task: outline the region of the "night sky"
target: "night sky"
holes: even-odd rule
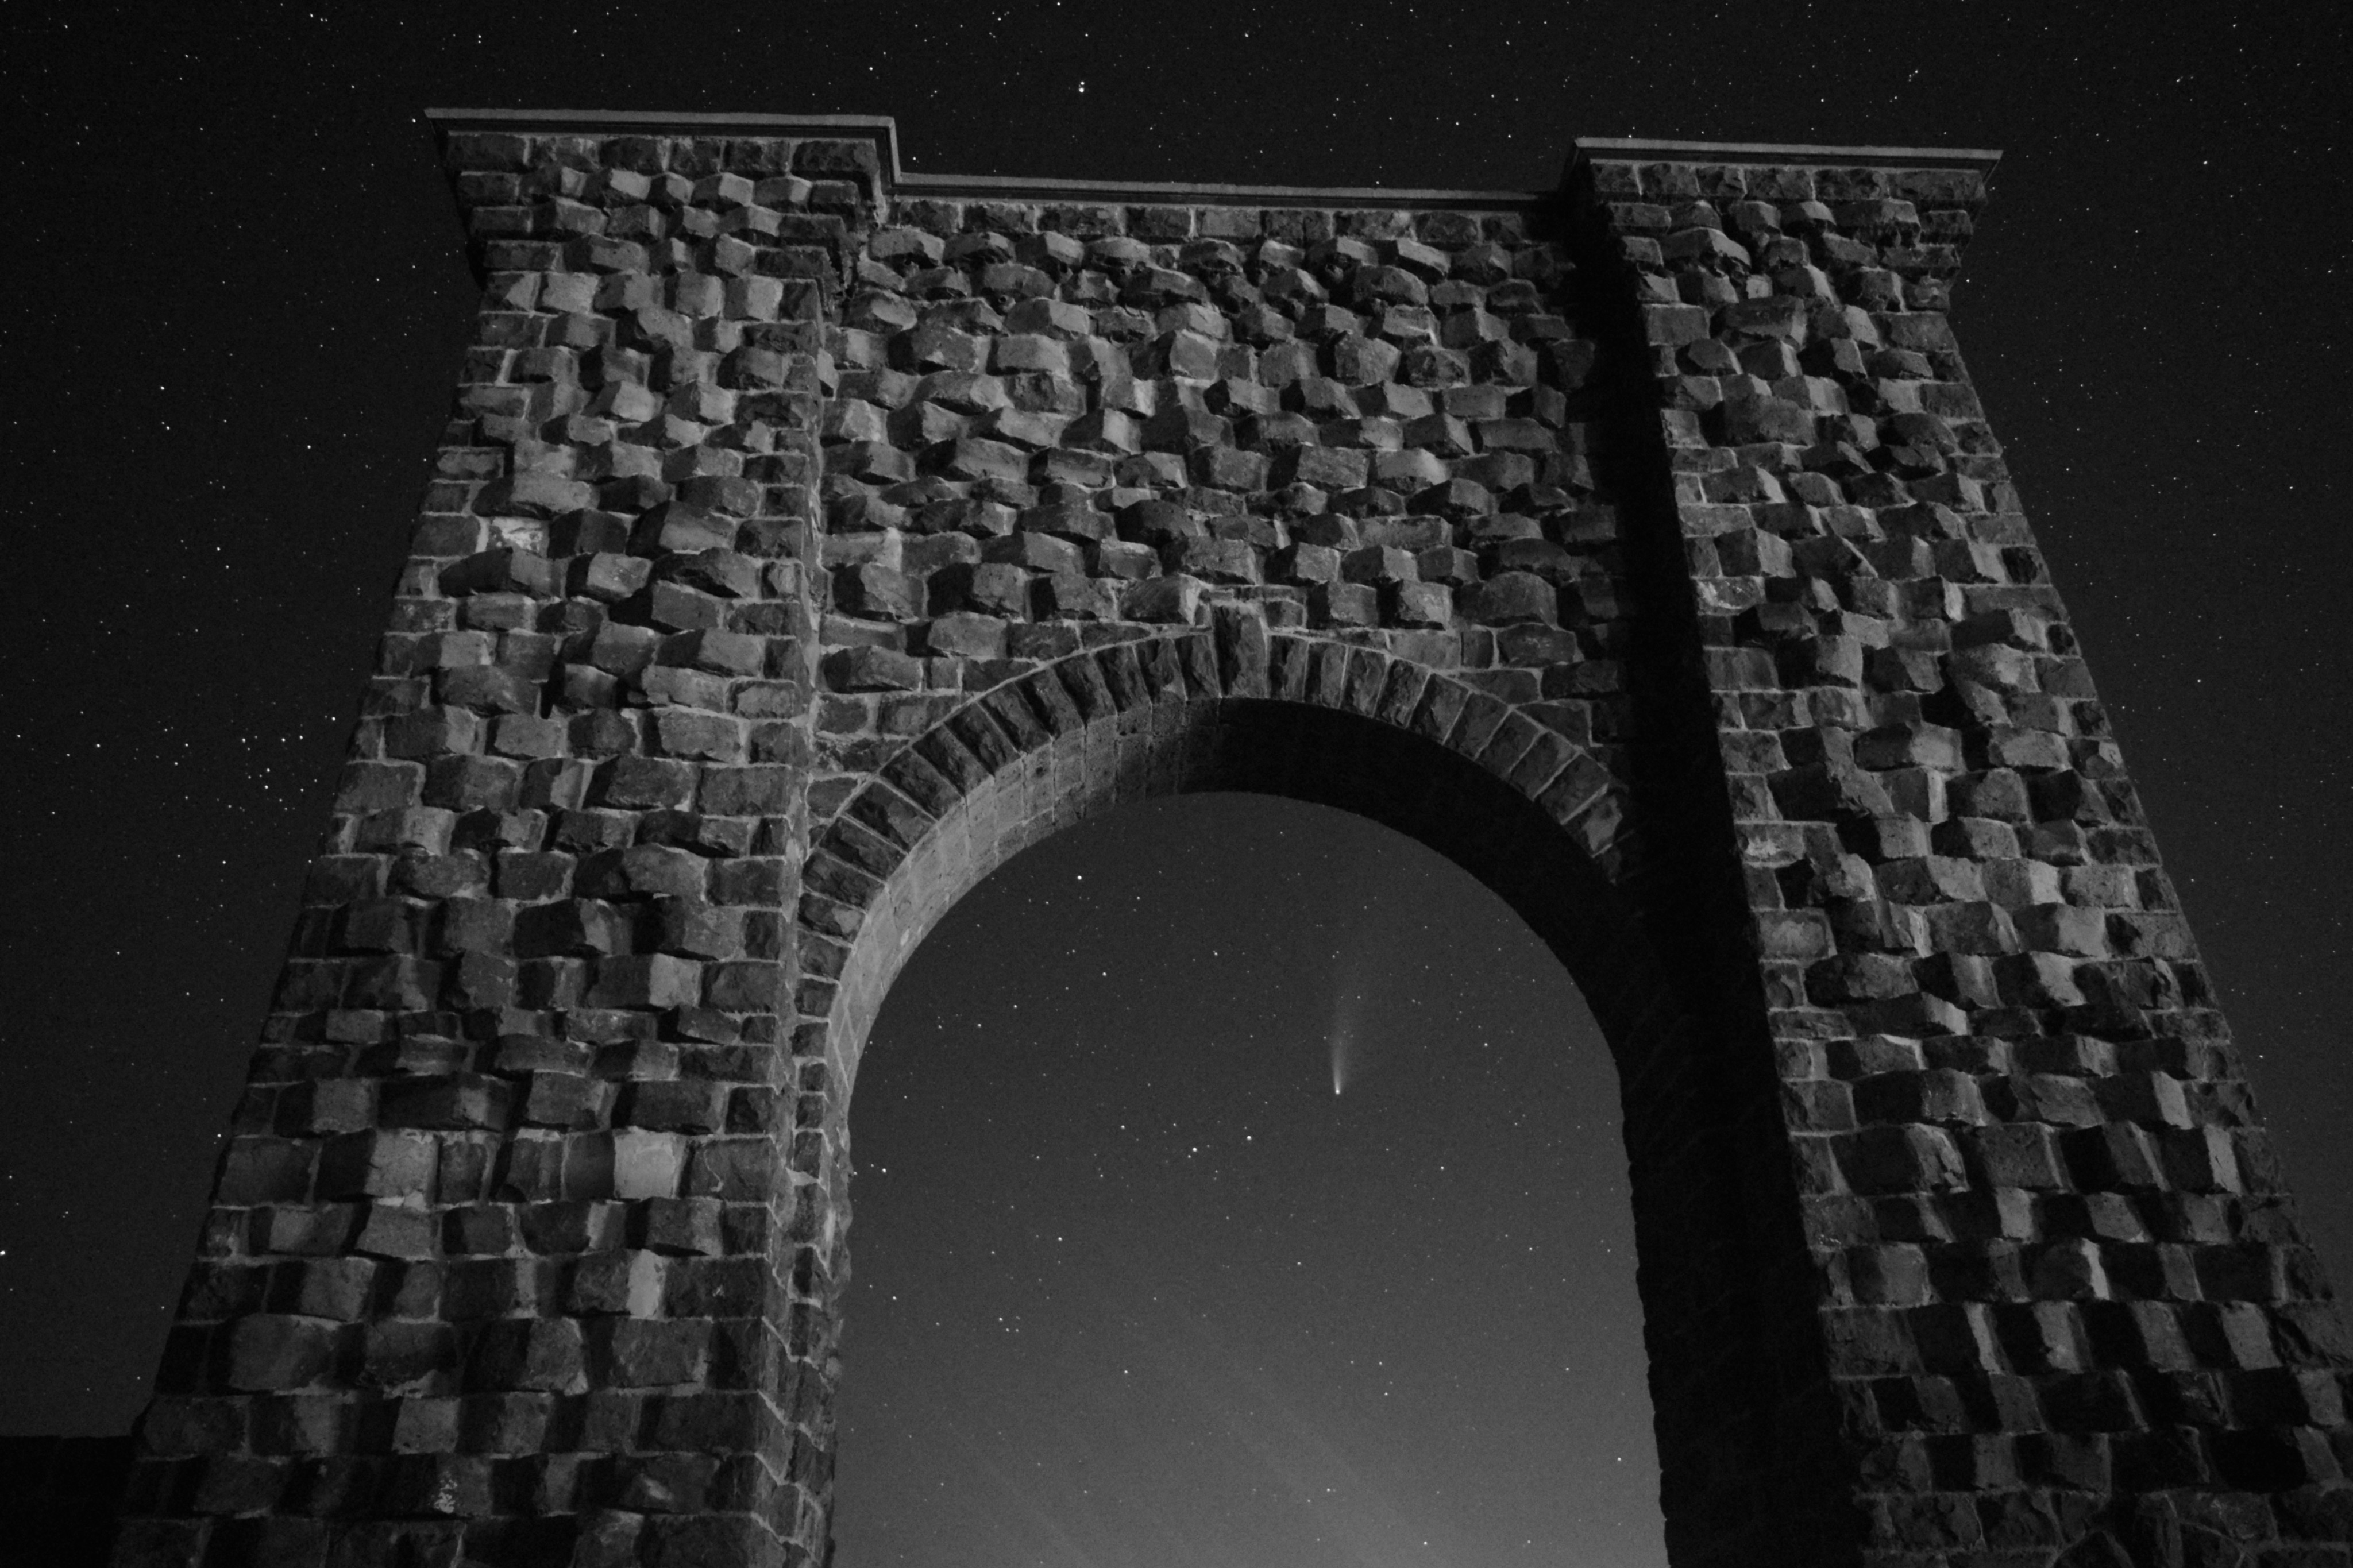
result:
[[[2350,432],[2343,6],[2142,5],[2085,22],[2048,5],[1735,6],[1649,1],[1602,5],[725,6],[17,7],[1,64],[15,110],[5,702],[9,812],[0,1076],[0,1431],[121,1431],[139,1408],[384,613],[473,308],[455,219],[419,110],[428,104],[893,114],[914,170],[1124,179],[1547,188],[1576,134],[2004,148],[1959,300],[1958,326],[2333,1274],[2352,1281],[2353,713],[2340,664],[2353,544],[2339,451]],[[1008,866],[943,922],[885,1008],[853,1117],[860,1173],[841,1497],[846,1563],[1433,1564],[1660,1562],[1609,1068],[1564,977],[1496,901],[1429,854],[1363,824],[1280,803],[1212,797],[1158,804],[1072,832]]]
[[[1004,868],[956,908],[910,963],[872,1034],[853,1098],[854,1255],[837,1530],[846,1563],[1207,1567],[1252,1562],[1328,1568],[1558,1563],[1639,1568],[1663,1563],[1615,1081],[1600,1037],[1565,973],[1501,900],[1439,856],[1384,828],[1320,806],[1217,795],[1137,805],[1069,831]],[[1038,963],[1008,962],[1010,932]]]

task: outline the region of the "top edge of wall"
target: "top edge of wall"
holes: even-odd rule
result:
[[[753,112],[689,112],[553,109],[427,108],[422,113],[439,137],[459,132],[497,130],[521,134],[722,135],[817,138],[874,142],[878,149],[878,163],[896,183],[900,159],[895,119],[888,116],[813,113],[786,115]]]
[[[987,200],[1032,198],[1164,204],[1445,207],[1492,211],[1529,210],[1554,200],[1552,193],[1430,188],[1261,185],[1187,182],[1134,182],[908,172],[902,167],[895,119],[890,116],[577,110],[427,109],[424,115],[440,135],[470,130],[501,130],[522,133],[813,136],[872,141],[891,187],[907,195]],[[1583,161],[1695,162],[1720,164],[1805,164],[1977,169],[1989,174],[2001,157],[1997,150],[1729,142],[1620,138],[1577,138],[1568,165]]]
[[[425,119],[442,131],[486,127],[571,133],[606,130],[625,133],[675,129],[683,132],[736,131],[782,135],[824,132],[881,133],[895,142],[895,119],[889,116],[813,113],[775,114],[757,112],[684,112],[604,110],[463,108],[427,108],[421,111]]]
[[[1544,192],[1391,187],[1333,187],[1192,183],[1118,182],[1035,177],[984,176],[923,173],[900,174],[893,185],[902,195],[1018,200],[1021,198],[1166,205],[1201,204],[1218,205],[1447,207],[1487,211],[1525,210],[1551,203],[1556,197]]]
[[[1996,149],[1756,143],[1644,139],[1578,137],[1574,143],[1577,157],[1619,161],[1696,162],[1723,164],[1825,164],[1838,166],[1890,166],[1912,168],[1971,168],[1990,172],[2003,155]]]

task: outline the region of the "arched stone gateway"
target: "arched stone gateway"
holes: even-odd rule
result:
[[[2221,1020],[1944,313],[1990,154],[1586,142],[1557,194],[1097,186],[901,174],[887,121],[469,113],[438,118],[487,294],[438,468],[132,1467],[119,1563],[822,1563],[828,1549],[837,1295],[849,1222],[847,1110],[865,1029],[913,946],[994,864],[1096,808],[1178,789],[1257,789],[1354,810],[1419,838],[1485,880],[1553,947],[1594,1006],[1620,1066],[1671,1555],[1690,1564],[2353,1563],[2348,1339],[2281,1187]]]
[[[998,863],[1092,814],[1150,795],[1211,789],[1273,794],[1351,811],[1415,837],[1463,866],[1498,892],[1564,962],[1600,1020],[1623,1086],[1656,1405],[1674,1460],[1664,1484],[1692,1510],[1761,1510],[1750,1491],[1790,1485],[1804,1470],[1775,1407],[1819,1380],[1819,1366],[1774,1355],[1764,1336],[1772,1311],[1753,1237],[1794,1208],[1795,1192],[1769,1145],[1750,1173],[1739,1168],[1736,1100],[1746,1094],[1752,1118],[1770,1114],[1774,1079],[1708,1060],[1707,1037],[1682,1006],[1632,909],[1601,868],[1619,836],[1623,792],[1588,751],[1507,725],[1505,713],[1456,677],[1360,645],[1263,631],[1240,618],[1212,633],[1148,637],[1070,656],[963,705],[869,781],[812,846],[801,909],[802,1055],[825,1058],[834,1083],[852,1084],[866,1033],[900,967],[939,918]],[[829,1146],[845,1146],[849,1094],[839,1095],[827,1126]]]

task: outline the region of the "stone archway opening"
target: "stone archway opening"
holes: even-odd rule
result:
[[[1059,834],[992,873],[940,922],[894,984],[861,1060],[852,1110],[856,1265],[847,1300],[835,1533],[845,1561],[1025,1562],[1062,1548],[1072,1563],[1383,1562],[1404,1552],[1466,1563],[1561,1552],[1619,1568],[1664,1563],[1617,1086],[1599,1032],[1560,965],[1497,898],[1440,857],[1358,816],[1262,795],[1219,794],[1135,803]]]
[[[838,1318],[849,1235],[848,1109],[869,1034],[885,995],[925,934],[993,868],[1075,823],[1153,796],[1239,790],[1342,809],[1410,837],[1486,886],[1559,963],[1591,1005],[1620,1082],[1668,1540],[1707,1533],[1715,1509],[1755,1510],[1776,1461],[1759,1443],[1771,1405],[1806,1370],[1769,1360],[1770,1305],[1741,1237],[1756,1193],[1739,1180],[1736,1129],[1747,1082],[1711,1063],[1706,1033],[1690,1018],[1611,873],[1623,868],[1623,829],[1609,773],[1588,752],[1525,730],[1514,734],[1453,676],[1334,641],[1273,634],[1245,622],[1202,633],[1092,649],[975,697],[889,760],[814,836],[801,909],[802,1001],[802,1058],[823,1058],[834,1089],[824,1124],[828,1316]],[[828,1451],[814,1480],[826,1499],[838,1456]],[[830,1409],[839,1366],[830,1361],[818,1397]]]

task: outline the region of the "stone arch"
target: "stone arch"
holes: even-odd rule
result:
[[[1742,1177],[1729,1127],[1759,1112],[1717,1068],[1702,1018],[1653,947],[1632,889],[1640,865],[1624,781],[1601,752],[1570,743],[1453,675],[1369,646],[1278,631],[1249,618],[1084,649],[975,695],[862,779],[830,819],[814,825],[798,917],[802,1059],[822,1057],[835,1089],[824,1121],[828,1152],[846,1150],[849,1108],[863,1042],[892,981],[932,926],[997,866],[1069,825],[1121,805],[1160,795],[1218,790],[1273,794],[1346,810],[1407,834],[1455,861],[1504,900],[1559,958],[1591,1005],[1617,1066],[1635,1208],[1639,1278],[1670,1542],[1720,1542],[1780,1510],[1764,1479],[1789,1458],[1785,1419],[1815,1366],[1810,1356],[1770,1353],[1760,1212],[1774,1202]],[[847,1161],[824,1175],[846,1237]]]
[[[887,984],[937,919],[995,865],[1060,827],[1119,803],[1161,794],[1226,788],[1283,795],[1353,811],[1417,837],[1472,869],[1535,924],[1581,983],[1615,1040],[1632,1038],[1642,1010],[1660,1002],[1656,963],[1626,945],[1639,940],[1609,872],[1622,862],[1626,790],[1605,760],[1446,673],[1371,647],[1284,633],[1230,638],[1223,649],[1205,632],[1117,642],[1066,657],[976,695],[883,763],[813,836],[798,922],[803,1018],[823,1018],[830,1047],[849,1072]],[[1546,879],[1511,863],[1539,818],[1549,830]]]

